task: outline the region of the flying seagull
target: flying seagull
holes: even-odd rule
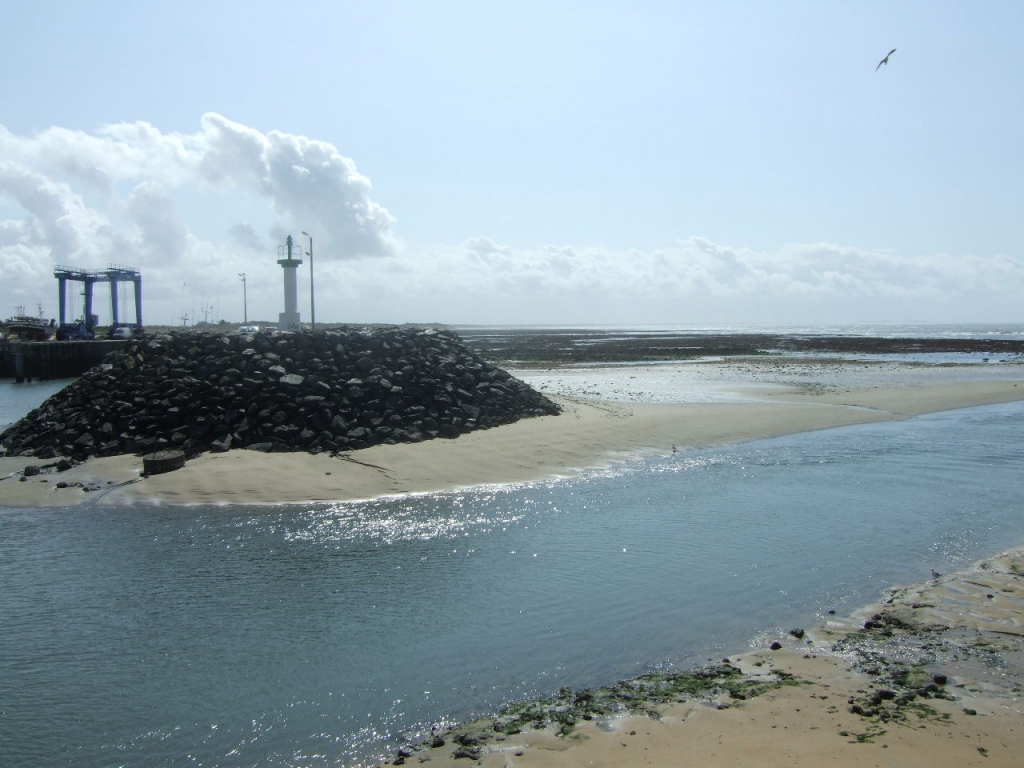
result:
[[[876,67],[876,71],[883,65],[887,65],[889,58],[896,50],[896,47],[888,52],[884,58],[880,61]]]

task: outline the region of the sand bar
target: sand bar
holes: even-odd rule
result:
[[[448,440],[439,439],[417,444],[380,445],[336,457],[298,453],[268,454],[243,450],[201,455],[176,472],[142,478],[142,459],[131,455],[94,459],[62,473],[47,473],[21,481],[16,473],[40,460],[18,457],[0,458],[0,504],[13,507],[71,506],[83,503],[125,504],[264,504],[351,500],[570,476],[584,469],[691,448],[735,443],[816,429],[904,418],[922,413],[1024,399],[1024,365],[932,366],[862,364],[808,360],[735,359],[722,362],[685,365],[512,371],[560,402],[563,414],[530,419]]]

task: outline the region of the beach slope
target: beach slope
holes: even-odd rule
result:
[[[271,504],[368,499],[386,495],[432,492],[490,484],[527,482],[572,475],[584,469],[692,448],[729,444],[804,431],[903,418],[922,413],[1024,399],[1024,372],[1020,366],[876,367],[814,361],[792,362],[737,360],[669,370],[642,366],[614,369],[611,379],[600,379],[596,369],[559,371],[554,390],[551,375],[528,371],[515,372],[529,382],[542,382],[563,413],[532,418],[446,440],[376,446],[342,454],[272,453],[244,450],[201,454],[173,473],[143,477],[141,456],[125,455],[92,459],[60,474],[50,468],[21,480],[25,466],[46,464],[34,458],[0,457],[0,491],[5,507],[68,506],[84,503]],[[656,384],[661,398],[645,397],[644,382]],[[610,380],[629,383],[620,390],[602,383]]]

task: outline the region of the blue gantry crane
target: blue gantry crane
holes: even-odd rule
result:
[[[57,332],[57,339],[90,339],[95,337],[96,317],[93,313],[93,286],[98,282],[110,283],[111,311],[111,326],[116,327],[121,326],[118,301],[118,287],[120,282],[133,282],[134,288],[135,321],[134,329],[142,330],[141,292],[141,273],[133,267],[109,264],[105,270],[87,270],[75,267],[58,265],[53,272],[59,283],[59,322]],[[68,322],[66,317],[67,303],[67,281],[84,283],[84,292],[85,301],[83,318],[79,321]]]

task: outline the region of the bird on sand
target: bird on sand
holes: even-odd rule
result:
[[[876,71],[883,65],[887,65],[889,58],[897,49],[895,48],[888,52],[884,58],[880,61],[876,67]]]

